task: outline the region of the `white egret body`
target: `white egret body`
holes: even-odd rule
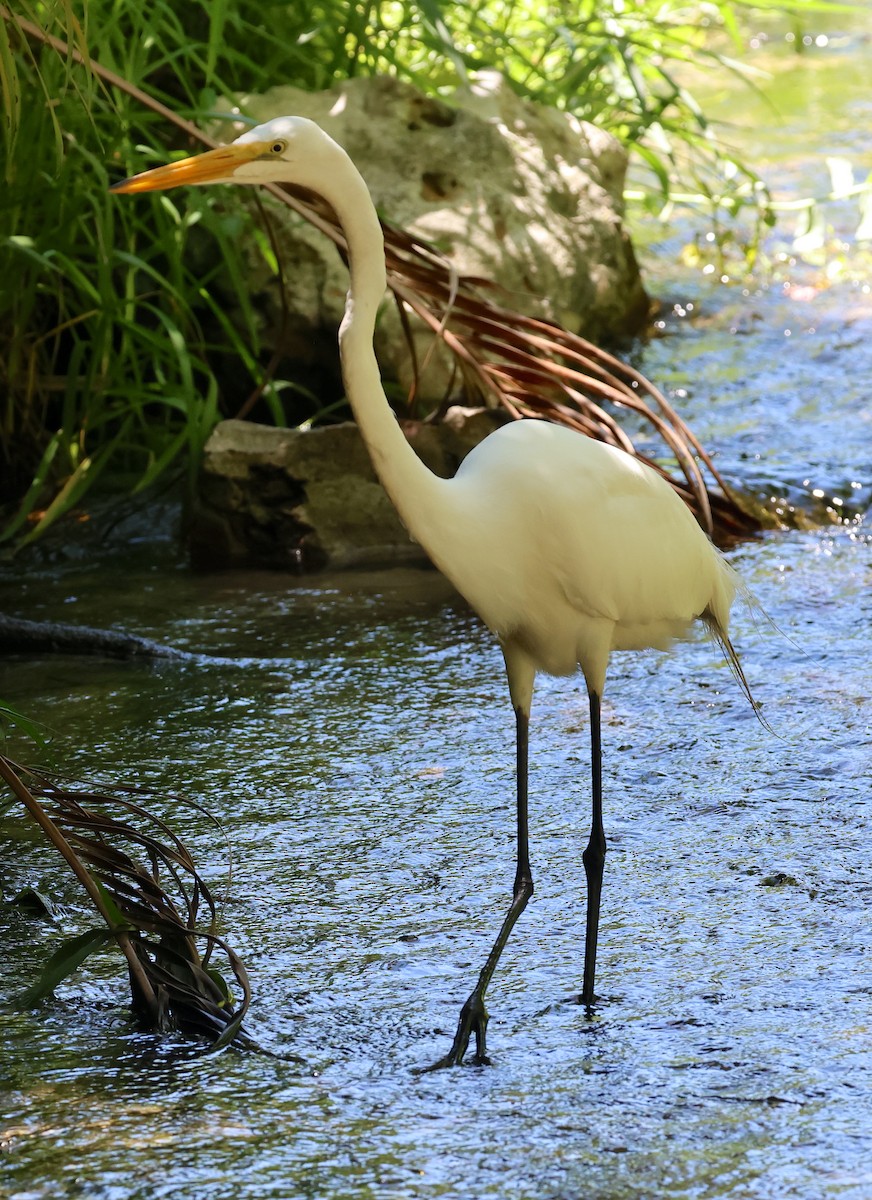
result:
[[[228,146],[135,176],[112,189],[123,192],[155,190],[183,184],[288,182],[312,189],[331,203],[348,242],[351,284],[339,337],[346,392],[379,478],[409,531],[500,640],[518,729],[518,860],[512,904],[474,990],[462,1010],[453,1046],[435,1066],[461,1063],[472,1032],[476,1038],[476,1061],[486,1061],[484,994],[509,933],[533,891],[527,841],[527,732],[536,671],[569,676],[580,666],[587,685],[591,714],[593,815],[591,837],[583,856],[588,880],[588,905],[582,1002],[592,1006],[599,909],[605,847],[601,801],[600,704],[611,650],[666,646],[700,619],[718,636],[738,671],[726,631],[736,586],[732,572],[678,496],[657,473],[628,454],[564,427],[533,420],[518,421],[494,432],[469,454],[452,480],[435,477],[411,449],[387,402],[373,348],[374,321],[386,287],[383,236],[367,187],[348,155],[311,120],[283,116],[253,129]]]

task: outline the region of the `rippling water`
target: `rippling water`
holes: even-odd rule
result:
[[[673,652],[614,656],[604,711],[607,856],[598,986],[604,1000],[593,1022],[571,998],[580,990],[588,771],[586,700],[578,683],[541,679],[536,696],[531,753],[531,838],[536,894],[513,935],[489,994],[491,1068],[413,1075],[443,1052],[507,903],[513,874],[513,728],[499,654],[489,636],[434,573],[409,571],[296,581],[275,575],[196,576],[153,551],[42,566],[38,558],[0,578],[0,604],[20,614],[119,627],[224,658],[225,662],[147,666],[58,657],[3,662],[3,695],[53,727],[64,769],[137,779],[197,799],[221,818],[235,856],[224,925],[253,977],[252,1033],[270,1050],[302,1055],[306,1065],[235,1051],[207,1058],[188,1042],[135,1033],[123,1005],[124,984],[113,956],[93,959],[38,1010],[0,1013],[0,1195],[29,1198],[283,1197],[616,1200],[662,1197],[808,1200],[872,1196],[872,987],[869,757],[872,572],[867,527],[861,521],[763,537],[730,555],[774,624],[739,609],[735,637],[775,737],[757,723],[713,646],[700,637]],[[739,303],[712,291],[703,324],[676,321],[671,335],[645,349],[643,367],[654,379],[685,390],[681,409],[732,478],[798,496],[816,489],[868,506],[872,311],[862,290],[846,283],[799,306],[778,288]],[[4,993],[24,987],[51,937],[78,931],[87,919],[35,839],[6,818],[0,879],[6,898],[26,884],[45,887],[61,906],[50,920],[4,905],[0,933]],[[220,891],[226,851],[197,815],[173,816]]]

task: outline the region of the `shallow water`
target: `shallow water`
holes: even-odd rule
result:
[[[869,1195],[870,1040],[868,806],[870,556],[856,529],[765,538],[732,555],[770,615],[795,642],[739,613],[737,638],[777,739],[756,723],[711,644],[699,639],[670,654],[616,655],[605,713],[609,852],[599,980],[605,1002],[593,1023],[570,998],[579,989],[587,758],[584,697],[566,681],[542,680],[536,706],[531,778],[535,896],[507,951],[490,993],[492,1066],[416,1078],[410,1070],[440,1055],[506,902],[512,874],[511,719],[493,642],[428,572],[292,584],[277,576],[197,577],[142,565],[114,577],[111,598],[78,567],[27,583],[29,612],[114,619],[175,642],[241,658],[243,665],[149,667],[63,659],[6,665],[8,695],[50,721],[72,772],[99,766],[199,798],[222,818],[236,858],[226,925],[255,982],[251,1029],[269,1049],[303,1054],[307,1067],[235,1052],[204,1059],[189,1044],[135,1034],[120,1003],[125,990],[111,959],[95,960],[36,1011],[2,1017],[8,1149],[2,1163],[10,1196],[204,1196],[217,1186],[241,1197],[327,1196],[568,1197]],[[3,941],[5,987],[21,986],[34,972],[32,948],[53,926],[8,909]],[[42,854],[19,834],[5,869],[4,892],[49,876]],[[225,856],[203,824],[183,813],[180,823],[211,877],[221,881]],[[80,927],[76,900],[66,896],[56,932]]]
[[[21,615],[117,626],[222,659],[148,666],[59,657],[3,661],[3,696],[54,728],[56,755],[70,773],[134,779],[200,801],[221,819],[235,858],[224,925],[254,981],[250,1031],[270,1050],[302,1055],[306,1065],[235,1051],[208,1058],[187,1041],[137,1034],[124,1009],[125,982],[112,955],[95,958],[35,1011],[0,1013],[0,1195],[26,1200],[56,1197],[282,1200],[286,1197],[563,1200],[868,1198],[872,1193],[872,989],[869,757],[872,570],[867,523],[859,517],[842,525],[770,535],[732,550],[731,558],[776,626],[738,608],[735,639],[775,737],[757,723],[713,646],[700,637],[672,652],[614,656],[604,711],[607,860],[595,1021],[571,1000],[580,988],[588,769],[586,700],[577,682],[540,680],[531,749],[531,838],[536,894],[515,931],[489,993],[491,1066],[416,1076],[411,1070],[441,1056],[507,903],[513,874],[512,720],[495,643],[434,573],[409,571],[299,581],[271,574],[195,576],[158,546],[44,565],[38,556],[0,577],[0,605]],[[681,410],[731,478],[811,505],[815,488],[861,515],[869,504],[870,305],[862,287],[844,283],[799,302],[779,285],[745,297],[672,275],[671,287],[704,312],[697,324],[675,314],[641,357],[646,373],[680,394]],[[29,883],[48,889],[61,907],[50,920],[4,906],[0,940],[5,995],[29,983],[48,942],[89,922],[37,842],[8,818],[0,828],[3,896]],[[184,810],[173,818],[220,892],[226,875],[226,848],[201,818]]]

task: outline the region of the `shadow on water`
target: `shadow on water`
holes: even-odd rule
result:
[[[758,725],[712,645],[700,638],[668,654],[615,655],[604,710],[608,855],[598,982],[604,999],[594,1021],[568,999],[580,987],[588,765],[585,697],[576,682],[542,679],[536,696],[531,754],[531,835],[536,894],[510,943],[490,993],[492,1067],[417,1077],[411,1071],[441,1054],[506,903],[513,873],[512,724],[498,649],[433,572],[293,580],[272,575],[196,576],[147,557],[26,568],[0,579],[0,604],[23,615],[110,625],[239,661],[151,666],[63,658],[4,662],[4,696],[53,727],[65,767],[131,776],[200,801],[222,819],[235,855],[224,920],[255,984],[251,1029],[268,1048],[304,1055],[309,1067],[232,1051],[210,1059],[188,1043],[136,1034],[117,998],[124,993],[114,958],[94,959],[35,1012],[0,1014],[0,1194],[25,1200],[66,1195],[104,1200],[171,1197],[500,1198],[563,1200],[866,1197],[872,1196],[872,991],[868,937],[871,555],[862,519],[823,528],[770,535],[730,555],[780,631],[739,609],[736,642],[777,739]],[[795,312],[784,290],[759,293],[734,313],[712,293],[707,324],[684,323],[645,351],[646,373],[686,390],[681,409],[730,474],[744,482],[856,492],[869,505],[868,299],[831,288]],[[0,946],[5,994],[19,990],[35,972],[34,946],[79,929],[82,915],[34,839],[9,820],[3,825],[2,894],[46,880],[59,909],[43,921],[4,905]],[[173,816],[220,893],[225,851],[195,814]]]

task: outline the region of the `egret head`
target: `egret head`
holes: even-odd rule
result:
[[[255,184],[271,182],[287,182],[317,190],[319,182],[329,175],[331,157],[336,155],[338,147],[314,122],[302,117],[287,116],[275,118],[243,134],[233,143],[174,163],[141,173],[114,185],[110,190],[121,193],[162,190],[181,185],[203,185],[215,183],[236,183]]]

